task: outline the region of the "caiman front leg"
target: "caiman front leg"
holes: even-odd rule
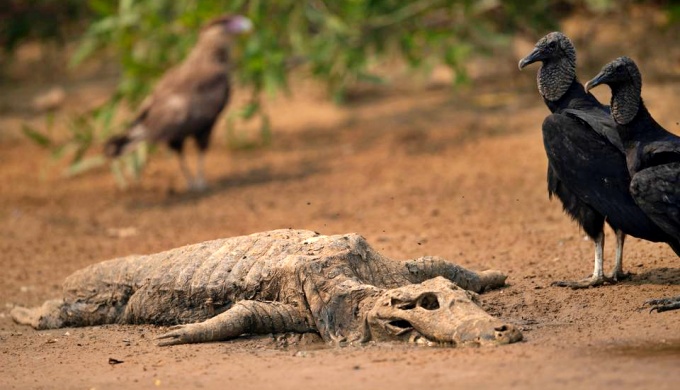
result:
[[[164,341],[159,342],[159,346],[165,346],[192,343],[222,341],[235,338],[243,334],[261,334],[291,332],[298,332],[302,333],[315,331],[314,327],[309,324],[306,317],[294,306],[277,302],[264,302],[245,300],[236,303],[232,308],[214,317],[199,323],[180,325],[173,327],[166,333],[156,338]]]
[[[457,284],[461,288],[478,293],[480,293],[488,289],[498,288],[504,286],[507,275],[495,270],[490,270],[479,272],[472,271],[438,257],[430,256],[426,256],[413,260],[407,260],[403,262],[406,274],[406,278],[412,283],[420,283],[426,280],[441,276],[446,278]]]

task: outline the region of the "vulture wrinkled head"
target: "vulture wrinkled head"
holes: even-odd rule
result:
[[[534,50],[525,57],[519,61],[519,69],[521,70],[528,65],[539,61],[544,63],[549,62],[556,62],[565,59],[569,62],[575,65],[576,59],[576,54],[575,49],[571,41],[567,36],[560,32],[551,32],[539,40],[536,44]]]
[[[637,90],[641,89],[641,74],[636,64],[630,57],[622,56],[605,65],[599,73],[592,79],[585,84],[586,92],[599,85],[606,84],[611,86],[619,84],[620,85],[627,84],[635,86]]]

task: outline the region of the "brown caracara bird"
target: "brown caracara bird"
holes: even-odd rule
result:
[[[177,153],[181,169],[190,190],[203,190],[206,186],[203,170],[203,158],[209,144],[211,131],[217,118],[228,102],[230,94],[230,79],[229,46],[233,36],[250,30],[253,26],[248,18],[241,16],[223,16],[213,20],[202,28],[197,42],[184,61],[166,72],[159,81],[150,95],[143,101],[135,119],[123,134],[111,137],[105,144],[104,151],[108,157],[117,157],[133,149],[142,141],[153,143],[165,142]],[[186,163],[183,153],[183,147],[185,139],[193,136],[199,149],[196,176],[192,175]]]

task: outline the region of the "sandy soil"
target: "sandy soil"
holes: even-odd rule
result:
[[[675,389],[680,380],[680,311],[654,315],[638,309],[646,299],[680,294],[680,262],[667,246],[628,238],[624,264],[635,276],[617,285],[577,291],[549,286],[553,280],[586,277],[592,270],[593,245],[546,195],[545,160],[539,128],[546,111],[534,89],[534,70],[518,76],[513,85],[484,85],[452,95],[447,88],[398,89],[340,108],[322,102],[318,95],[300,96],[271,106],[276,126],[272,146],[252,151],[228,151],[219,133],[207,160],[207,175],[212,188],[204,194],[186,194],[173,156],[163,151],[154,155],[141,183],[126,191],[119,190],[106,168],[71,180],[44,174],[46,161],[42,151],[20,138],[6,137],[0,143],[0,379],[0,389],[125,388],[345,389],[470,388],[565,388]],[[509,287],[482,295],[486,310],[524,329],[525,342],[496,348],[446,349],[396,345],[333,348],[307,337],[252,337],[229,342],[161,348],[152,340],[165,329],[149,326],[107,326],[38,332],[13,323],[8,314],[13,305],[34,306],[59,295],[61,281],[73,271],[95,262],[132,253],[148,253],[211,239],[287,227],[311,229],[327,234],[358,232],[391,258],[409,258],[431,253],[474,269],[496,268],[509,273]],[[645,98],[654,115],[672,131],[680,132],[677,100],[680,84],[646,84]],[[607,233],[606,269],[613,265],[613,234]],[[18,124],[6,115],[5,126]],[[124,363],[109,364],[111,357]]]

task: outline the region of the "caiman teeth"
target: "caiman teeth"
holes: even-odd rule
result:
[[[396,337],[397,336],[401,336],[410,332],[414,330],[414,328],[410,327],[406,328],[402,328],[398,327],[388,324],[388,326],[392,328],[395,332]]]
[[[413,326],[409,322],[405,320],[399,319],[395,319],[390,321],[385,324],[390,330],[394,332],[396,336],[401,336],[405,334],[414,330]]]
[[[457,343],[453,341],[433,341],[428,339],[424,336],[418,333],[414,333],[409,337],[409,342],[414,344],[427,346],[430,347],[456,347]]]

